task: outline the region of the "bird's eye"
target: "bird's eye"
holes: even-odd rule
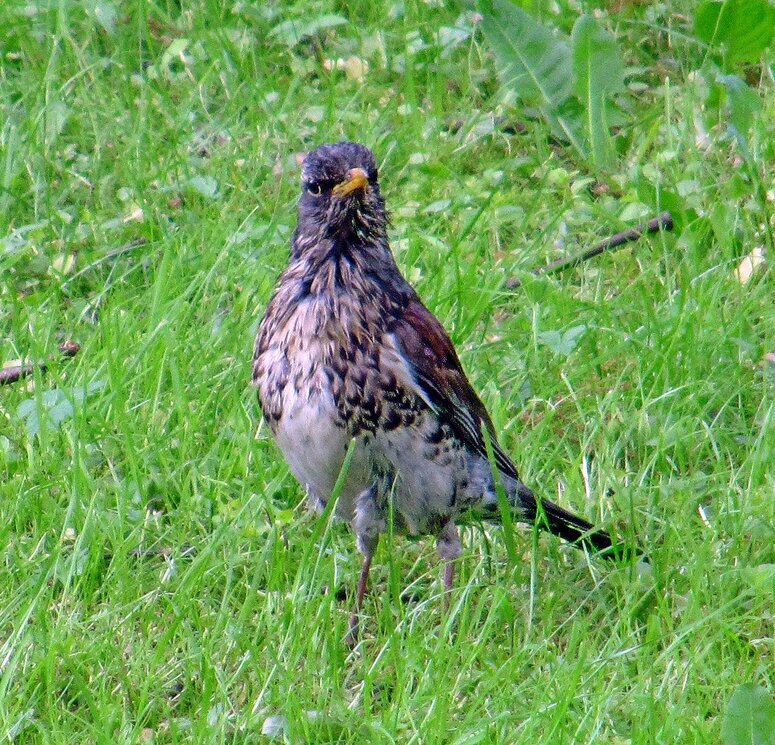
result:
[[[322,194],[323,190],[322,185],[318,182],[313,182],[306,183],[306,188],[307,192],[313,195],[318,196]]]

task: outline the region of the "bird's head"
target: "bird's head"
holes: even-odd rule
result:
[[[387,217],[378,184],[376,161],[371,151],[363,145],[352,142],[341,142],[320,146],[309,154],[303,162],[301,179],[302,193],[299,204],[299,232],[308,238],[358,239],[362,240],[379,239],[385,236]]]

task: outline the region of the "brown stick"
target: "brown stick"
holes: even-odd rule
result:
[[[575,256],[554,261],[544,266],[533,269],[532,273],[536,275],[556,273],[568,268],[575,266],[604,252],[615,250],[628,243],[637,240],[645,233],[649,234],[658,232],[663,230],[668,231],[672,230],[674,226],[673,218],[669,212],[665,211],[649,221],[614,235],[594,247]],[[514,289],[521,286],[521,281],[515,277],[506,281],[507,289]]]
[[[14,383],[33,374],[36,365],[30,363],[8,367],[0,370],[0,385],[6,385]],[[59,347],[59,351],[66,359],[74,356],[80,351],[80,345],[73,341],[68,340]],[[46,371],[48,363],[42,359],[36,366],[43,373]]]

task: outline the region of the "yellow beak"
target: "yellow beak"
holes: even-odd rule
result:
[[[333,194],[339,197],[345,196],[356,190],[364,190],[368,185],[368,174],[361,168],[354,168],[348,171],[346,180],[336,185],[332,190]]]

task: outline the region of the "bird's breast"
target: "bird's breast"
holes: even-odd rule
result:
[[[262,330],[262,340],[256,356],[254,375],[264,413],[271,424],[284,408],[291,409],[299,400],[322,394],[329,395],[343,416],[347,407],[363,397],[366,380],[373,376],[379,365],[379,340],[382,335],[378,314],[372,314],[352,298],[310,293],[307,297],[285,306],[282,318],[278,320],[278,314],[266,314],[272,326]]]

